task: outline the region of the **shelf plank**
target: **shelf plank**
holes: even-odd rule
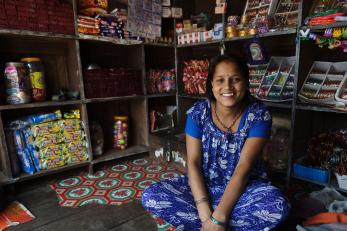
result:
[[[185,94],[181,94],[178,96],[183,98],[198,99],[206,99],[206,96],[198,95],[191,95]]]
[[[209,41],[205,42],[195,43],[187,44],[177,45],[177,48],[190,47],[202,46],[207,45],[217,45],[223,41],[224,40],[212,40],[214,41]]]
[[[66,171],[81,167],[83,167],[89,165],[90,163],[89,161],[85,161],[83,162],[77,163],[64,166],[63,166],[59,168],[48,170],[43,170],[35,173],[31,175],[26,173],[21,174],[19,177],[13,179],[13,182],[19,182],[28,180],[35,179],[40,177],[49,175]]]
[[[287,35],[294,35],[298,32],[297,31],[296,29],[291,29],[287,30],[282,30],[261,34],[249,36],[237,37],[231,38],[227,38],[226,37],[225,42],[238,41],[245,40],[257,37],[263,38],[264,37],[284,36]]]
[[[147,95],[147,98],[154,98],[169,97],[176,96],[176,93],[164,93],[160,94],[157,94]]]
[[[345,108],[337,108],[326,106],[315,105],[311,104],[303,103],[299,103],[296,105],[296,109],[303,110],[313,111],[322,112],[329,112],[345,114],[347,113],[347,109]]]
[[[71,101],[50,101],[31,103],[25,104],[7,105],[1,105],[0,107],[0,111],[10,110],[17,109],[35,108],[42,107],[60,106],[69,105],[73,105],[82,103],[82,100],[73,100]]]
[[[0,186],[3,185],[9,184],[12,183],[12,180],[5,176],[1,170],[0,172]]]
[[[42,32],[26,30],[7,29],[0,29],[0,35],[15,36],[23,36],[39,38],[43,38],[62,39],[75,39],[78,38],[74,35],[62,34],[58,34],[51,32]]]
[[[100,42],[105,42],[112,43],[118,45],[136,45],[143,44],[143,42],[141,41],[124,39],[120,39],[112,37],[101,36],[95,35],[91,35],[79,34],[78,37],[79,40],[86,40]]]
[[[310,29],[311,31],[320,30],[324,30],[328,28],[341,27],[345,27],[347,26],[347,22],[338,22],[331,24],[327,24],[312,26],[304,26],[300,28],[304,30],[306,29]]]
[[[97,158],[92,161],[92,164],[96,164],[98,163],[105,162],[113,160],[116,160],[121,158],[128,157],[144,153],[149,151],[150,150],[148,146],[142,145],[137,145],[135,146],[131,146],[127,148],[124,150],[120,150],[112,149],[108,150],[101,156]]]
[[[122,96],[112,97],[100,98],[96,98],[86,99],[82,101],[85,103],[91,103],[106,102],[115,101],[124,100],[141,99],[145,98],[146,97],[142,95],[134,95],[130,96]]]
[[[260,101],[263,103],[267,106],[269,107],[278,108],[291,109],[292,107],[292,102],[276,102]]]
[[[176,46],[173,44],[157,43],[153,43],[148,42],[144,43],[144,45],[148,46],[152,46],[156,47],[154,46],[160,47],[164,47],[173,48]]]

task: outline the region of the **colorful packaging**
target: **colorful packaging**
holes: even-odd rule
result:
[[[80,119],[80,110],[72,110],[69,112],[67,112],[63,114],[63,118],[66,119]]]
[[[51,121],[58,120],[62,118],[62,115],[60,110],[58,110],[52,113],[42,114],[41,114],[29,116],[24,119],[24,121],[25,121],[32,125],[42,123]]]

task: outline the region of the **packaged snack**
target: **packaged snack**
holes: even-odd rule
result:
[[[64,119],[80,119],[80,110],[72,110],[69,112],[67,112],[63,114]]]
[[[27,149],[23,149],[25,150],[18,151],[18,153],[17,154],[22,164],[22,169],[25,173],[32,174],[35,172],[34,166],[32,161],[30,157],[30,155]]]
[[[24,119],[24,121],[25,121],[32,125],[42,123],[51,121],[58,120],[62,118],[62,115],[60,110],[58,110],[52,113],[42,114],[29,116]]]

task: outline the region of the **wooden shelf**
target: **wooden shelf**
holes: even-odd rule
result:
[[[85,103],[92,103],[105,102],[125,100],[140,99],[142,99],[146,97],[141,95],[134,95],[132,96],[124,96],[110,97],[102,98],[98,98],[86,99],[82,101]]]
[[[291,109],[292,107],[292,102],[276,102],[260,101],[263,103],[267,106],[269,107],[278,108]]]
[[[107,150],[104,154],[99,157],[98,157],[92,161],[92,164],[95,164],[108,161],[120,159],[121,158],[133,156],[147,152],[150,150],[148,146],[142,145],[134,145],[136,146],[131,146],[127,148],[124,150],[117,150],[113,149]]]
[[[147,95],[147,98],[152,98],[165,97],[169,97],[176,96],[176,93],[160,93],[162,94],[157,94]]]
[[[11,179],[7,178],[3,173],[3,172],[0,171],[0,186],[3,185],[9,184],[12,183]]]
[[[347,109],[345,108],[340,108],[342,109],[331,107],[318,105],[314,105],[305,103],[297,103],[296,108],[296,109],[303,110],[313,111],[324,112],[329,112],[345,114],[347,113]]]
[[[0,35],[13,36],[22,36],[39,38],[43,38],[62,39],[75,39],[78,38],[74,35],[62,34],[58,34],[51,32],[42,32],[25,30],[7,29],[0,29]]]
[[[183,98],[198,99],[206,99],[206,96],[198,95],[191,95],[185,94],[181,94],[178,96]]]
[[[326,24],[314,26],[304,26],[300,28],[304,30],[306,29],[310,29],[311,31],[320,30],[324,30],[328,28],[341,27],[345,27],[347,26],[347,22],[335,22],[337,23],[330,24]]]
[[[82,100],[75,100],[71,101],[49,101],[33,103],[24,104],[8,105],[1,105],[0,107],[0,111],[10,110],[19,109],[33,108],[44,107],[58,106],[73,105],[82,103]]]
[[[31,175],[29,174],[24,173],[22,174],[18,177],[13,179],[13,182],[19,182],[34,179],[40,177],[49,175],[66,171],[81,167],[87,166],[91,163],[89,161],[85,161],[79,163],[67,165],[59,168],[48,170],[43,170],[35,173]]]
[[[147,46],[154,46],[163,47],[174,48],[175,46],[175,44],[171,44],[159,43],[143,43]]]
[[[82,40],[86,40],[100,42],[104,42],[113,43],[119,45],[134,45],[143,44],[143,42],[141,41],[134,40],[120,39],[112,37],[101,36],[95,35],[89,35],[79,34],[78,37],[78,39]]]
[[[270,32],[262,34],[255,35],[249,36],[238,37],[230,38],[226,38],[225,41],[226,42],[236,41],[245,40],[257,37],[263,38],[268,37],[280,36],[291,35],[296,35],[296,29],[290,29],[288,30],[280,30],[272,32]]]
[[[202,46],[207,45],[217,45],[223,41],[224,40],[212,40],[214,41],[203,42],[197,43],[185,44],[181,45],[177,45],[177,48],[190,47]]]

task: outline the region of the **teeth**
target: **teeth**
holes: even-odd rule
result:
[[[229,97],[234,95],[234,93],[225,93],[221,95],[224,96]]]

